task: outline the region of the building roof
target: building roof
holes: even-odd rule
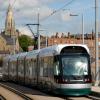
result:
[[[0,54],[9,54],[11,52],[7,51],[0,51]]]
[[[13,43],[13,38],[11,36],[7,35],[6,35],[3,33],[1,33],[1,35],[6,41],[8,46],[9,45],[13,45],[14,41]]]

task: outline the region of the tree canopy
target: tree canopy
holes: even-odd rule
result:
[[[21,47],[23,50],[24,51],[28,51],[28,46],[34,45],[34,40],[28,36],[26,35],[23,35],[19,36],[18,40],[19,38],[19,43]]]

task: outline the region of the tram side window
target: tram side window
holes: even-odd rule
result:
[[[48,76],[51,77],[53,76],[53,56],[49,56],[51,57],[48,57],[48,62],[49,60],[48,65]]]
[[[5,66],[6,71],[8,68],[8,62],[6,62],[4,68]]]
[[[40,76],[41,77],[43,77],[43,72],[44,60],[45,59],[41,58],[39,60],[40,63],[39,64],[40,70],[39,68],[40,72],[39,70]]]
[[[18,60],[18,74],[20,74],[20,66],[21,68],[20,60]]]
[[[12,63],[10,61],[10,64],[9,71],[12,72]]]
[[[30,59],[30,63],[29,70],[29,75],[32,76],[32,64],[33,66],[32,62],[33,64],[32,59]]]
[[[48,57],[45,57],[44,60],[44,67],[43,76],[46,77],[48,76],[48,67],[49,61]]]
[[[29,58],[28,65],[28,71],[27,69],[28,73],[29,77],[31,74],[31,69],[32,71],[31,66],[31,60]]]
[[[24,61],[22,59],[21,62],[21,74],[23,74],[23,73],[24,67],[23,69],[24,65]]]
[[[10,62],[10,72],[13,73],[13,62]]]
[[[15,65],[15,61],[13,61],[12,64],[12,72],[13,74],[16,66]]]
[[[4,72],[2,73],[6,73],[8,68],[8,62],[3,62],[3,68]]]
[[[29,74],[28,73],[29,63],[30,63],[28,58],[26,61],[26,73],[27,77]]]
[[[19,60],[19,63],[18,72],[20,76],[23,72],[23,60]]]
[[[59,63],[57,56],[55,56],[54,59],[54,75],[59,75],[60,74]]]
[[[35,66],[36,60],[34,59],[32,59],[32,75],[34,78],[35,74],[35,70],[36,64]]]

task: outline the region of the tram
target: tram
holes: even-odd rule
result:
[[[91,76],[90,57],[89,50],[87,46],[86,45],[78,44],[58,44],[60,45],[56,45],[44,48],[39,51],[38,50],[34,50],[30,52],[19,54],[13,55],[8,58],[6,58],[4,59],[4,63],[5,63],[3,67],[4,71],[4,76],[8,78],[8,80],[17,82],[21,84],[24,84],[38,87],[39,88],[46,91],[50,91],[56,94],[69,95],[77,96],[84,95],[88,95],[91,91],[91,86],[92,80]],[[13,70],[9,70],[10,66],[12,69]],[[11,63],[13,63],[12,66],[11,65]],[[6,74],[5,72],[6,70]]]

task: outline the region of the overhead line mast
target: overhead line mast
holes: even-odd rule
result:
[[[26,24],[27,27],[28,25],[28,27],[32,33],[35,39],[35,42],[34,49],[36,49],[40,50],[40,40],[39,27],[40,26],[39,21],[39,12],[38,14],[38,19],[36,24]],[[33,26],[31,25],[36,25],[37,27],[37,35],[34,34],[30,26]]]

